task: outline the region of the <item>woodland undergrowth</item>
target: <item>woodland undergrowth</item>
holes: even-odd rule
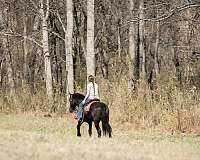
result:
[[[123,126],[127,128],[140,129],[148,129],[150,128],[173,132],[175,131],[192,133],[191,132],[200,133],[200,99],[199,94],[196,88],[182,89],[174,82],[160,83],[158,80],[156,87],[152,90],[149,85],[141,81],[136,87],[137,89],[128,88],[128,84],[126,79],[122,79],[118,81],[110,81],[103,79],[105,80],[99,80],[100,92],[101,100],[109,106],[110,110],[110,120],[113,125],[118,126]],[[49,101],[45,94],[45,90],[41,89],[36,92],[36,94],[32,94],[28,89],[22,89],[17,91],[14,97],[11,97],[5,94],[0,94],[0,112],[9,114],[12,113],[33,113],[36,115],[49,115],[53,114],[57,116],[62,116],[68,114],[68,102],[66,102],[66,95],[55,93],[53,101]],[[77,87],[82,94],[84,90]]]

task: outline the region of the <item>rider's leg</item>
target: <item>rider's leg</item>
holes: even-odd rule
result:
[[[82,121],[83,115],[83,111],[85,104],[87,104],[90,100],[91,99],[87,98],[84,104],[82,101],[79,105],[79,107],[77,115],[78,121]]]
[[[84,104],[81,102],[79,105],[78,111],[77,114],[78,121],[81,121],[82,120],[83,108]]]

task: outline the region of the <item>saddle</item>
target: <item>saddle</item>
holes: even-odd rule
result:
[[[101,101],[97,99],[93,99],[95,100],[92,100],[85,104],[84,109],[85,112],[89,112],[90,110],[91,105],[95,102],[99,102]]]

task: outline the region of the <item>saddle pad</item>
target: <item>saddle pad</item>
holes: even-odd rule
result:
[[[91,101],[93,102],[89,102],[84,108],[84,111],[89,112],[90,110],[91,105],[95,102],[100,102],[98,101]]]

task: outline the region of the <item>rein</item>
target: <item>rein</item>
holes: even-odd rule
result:
[[[77,113],[78,111],[79,106],[77,104],[74,111],[74,113]]]

